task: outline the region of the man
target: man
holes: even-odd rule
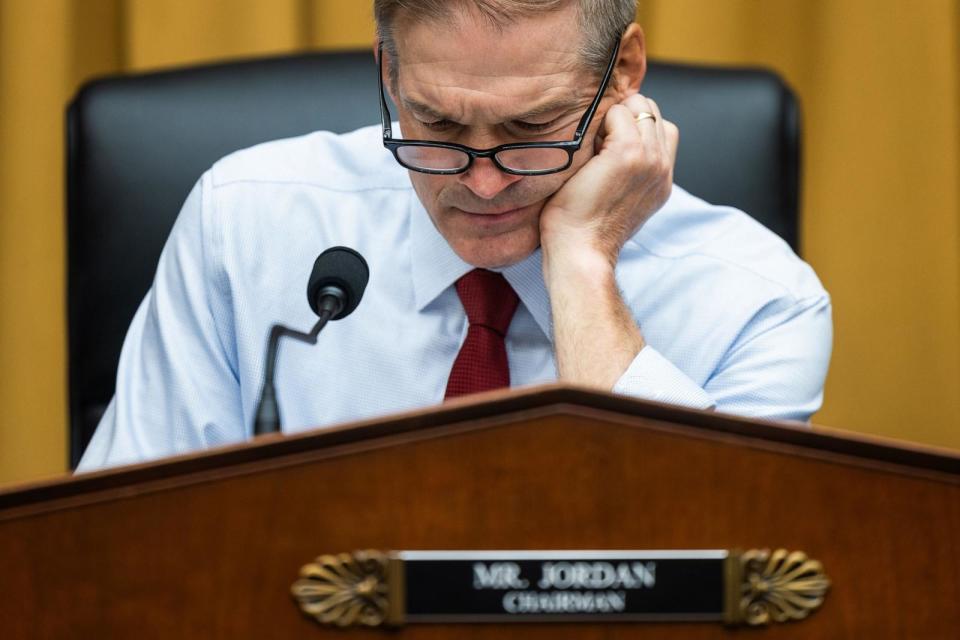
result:
[[[314,256],[330,246],[357,248],[370,262],[371,279],[364,300],[350,318],[327,327],[318,346],[284,345],[276,381],[285,430],[299,430],[436,403],[471,391],[556,380],[690,406],[764,417],[806,420],[820,406],[831,341],[830,301],[811,270],[772,234],[740,212],[707,204],[671,185],[679,132],[639,90],[646,68],[645,47],[633,0],[375,0],[383,84],[399,108],[399,131],[389,122],[341,136],[322,133],[263,145],[225,157],[204,175],[188,198],[161,258],[155,283],[133,321],[121,358],[116,394],[80,466],[85,470],[248,439],[262,381],[265,336],[274,321],[306,328],[315,320],[302,294]]]

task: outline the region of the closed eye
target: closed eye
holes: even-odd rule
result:
[[[529,133],[541,133],[548,131],[556,126],[559,119],[556,119],[549,122],[525,122],[522,120],[514,120],[513,125],[519,129],[521,129]]]
[[[444,119],[431,122],[427,122],[419,121],[421,125],[434,132],[442,132],[447,131],[456,126],[456,123],[447,119]]]

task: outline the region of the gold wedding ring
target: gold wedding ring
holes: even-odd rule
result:
[[[644,120],[651,119],[655,122],[657,118],[655,114],[648,112],[643,112],[634,117],[638,125]]]

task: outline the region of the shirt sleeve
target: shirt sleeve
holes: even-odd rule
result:
[[[206,174],[189,194],[162,253],[154,282],[136,313],[126,337],[119,362],[116,391],[78,467],[78,472],[148,460],[223,443],[241,441],[246,437],[241,407],[235,351],[224,345],[233,345],[229,319],[226,280],[219,266],[210,175]]]
[[[832,322],[829,296],[825,293],[808,299],[772,301],[757,312],[723,356],[709,378],[700,385],[649,345],[644,347],[615,385],[613,392],[700,409],[710,409],[751,417],[786,420],[807,421],[822,406],[823,388],[832,349]]]
[[[700,409],[708,409],[715,406],[715,402],[706,391],[651,346],[645,345],[615,385],[613,391],[620,394],[656,401]]]

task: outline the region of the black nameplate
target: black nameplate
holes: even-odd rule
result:
[[[729,555],[727,551],[548,551],[458,552],[408,551],[396,554],[403,562],[405,593],[405,619],[409,622],[483,622],[565,620],[723,620],[725,608],[724,585],[724,563]]]

